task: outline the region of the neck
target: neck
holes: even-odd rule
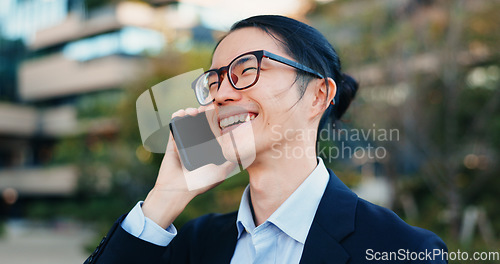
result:
[[[302,183],[312,172],[317,165],[317,160],[315,155],[304,155],[295,157],[288,149],[288,155],[282,155],[278,159],[276,150],[259,156],[247,170],[249,174],[250,186],[250,195],[254,213],[254,221],[256,226],[258,226],[266,221],[281,205]],[[300,146],[305,151],[304,146]],[[282,154],[287,153],[283,150]]]

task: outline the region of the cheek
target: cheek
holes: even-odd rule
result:
[[[251,100],[258,104],[261,109],[262,113],[268,118],[272,118],[276,117],[281,118],[280,116],[287,113],[294,105],[299,99],[298,91],[296,86],[286,86],[279,82],[269,82],[264,86],[255,87],[256,89],[252,91],[248,95]]]
[[[213,109],[209,109],[211,110],[206,110],[205,112],[207,119],[208,122],[212,131],[216,137],[220,136],[220,128],[219,128],[217,116],[218,116],[215,110]]]
[[[244,98],[254,104],[257,104],[259,108],[259,114],[255,129],[256,137],[260,138],[258,133],[264,133],[265,137],[269,137],[269,132],[275,126],[280,124],[290,126],[289,122],[293,122],[297,115],[296,111],[297,103],[299,99],[299,94],[297,85],[293,85],[294,78],[285,78],[278,75],[274,80],[266,76],[261,76],[263,79],[259,79],[259,83],[250,89],[246,90]]]
[[[257,85],[264,96],[268,99],[274,100],[281,99],[285,96],[290,93],[293,88],[295,87],[294,82],[294,78],[289,74],[271,74],[271,72],[267,72],[262,74]]]

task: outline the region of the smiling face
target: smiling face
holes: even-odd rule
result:
[[[233,141],[228,135],[228,131],[233,131],[234,142],[237,146],[239,157],[243,159],[253,156],[252,150],[255,150],[256,162],[261,162],[279,156],[279,149],[285,146],[293,147],[302,143],[291,140],[295,134],[316,128],[320,115],[311,113],[314,98],[314,94],[309,88],[300,100],[299,89],[300,82],[296,82],[296,70],[292,67],[263,57],[258,82],[250,88],[243,90],[237,90],[232,87],[225,73],[219,89],[214,95],[214,106],[217,116],[212,116],[216,136],[222,135],[219,141],[227,158],[234,161],[234,154],[231,150]],[[216,69],[226,66],[234,59],[244,53],[257,50],[265,50],[289,59],[294,60],[284,50],[276,39],[258,28],[243,28],[232,32],[222,40],[214,53],[211,68]],[[315,142],[315,138],[311,141]]]

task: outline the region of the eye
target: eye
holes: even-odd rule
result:
[[[248,71],[253,70],[257,70],[257,68],[255,67],[247,67],[249,68],[245,68],[242,72],[242,74],[246,73]]]
[[[218,87],[219,82],[213,82],[209,84],[208,87],[209,90],[212,90]]]
[[[218,87],[219,81],[219,80],[218,76],[214,73],[210,73],[210,75],[206,77],[205,86],[209,89],[213,89],[213,87]]]

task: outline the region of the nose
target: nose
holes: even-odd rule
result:
[[[215,95],[214,98],[215,103],[219,105],[223,104],[230,101],[236,101],[240,100],[242,95],[241,92],[233,88],[227,77],[227,71],[222,77],[223,77],[223,79],[218,90]]]

